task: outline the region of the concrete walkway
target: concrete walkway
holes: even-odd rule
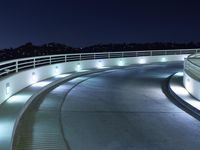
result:
[[[101,70],[96,70],[84,71],[71,74],[63,74],[34,84],[22,90],[16,94],[11,97],[1,105],[0,106],[0,150],[8,150],[13,149],[13,141],[16,129],[19,122],[22,116],[29,106],[36,98],[40,96],[45,92],[52,88],[57,86],[65,81],[84,75],[101,71],[105,70],[103,69]]]
[[[86,81],[90,78],[107,72],[102,72],[100,73],[91,73],[91,74],[75,78],[71,80],[66,81],[66,82],[47,93],[42,95],[40,98],[38,98],[36,103],[32,103],[30,108],[29,109],[25,114],[21,120],[17,129],[17,130],[14,143],[14,150],[36,150],[40,149],[45,150],[70,150],[70,148],[67,141],[65,140],[61,122],[60,114],[62,105],[66,95],[75,87],[82,82]]]
[[[69,81],[63,80],[62,84],[57,84],[54,89],[49,90],[38,97],[36,101],[31,105],[25,113],[20,121],[14,143],[14,148],[19,150],[46,150],[108,150],[167,150],[171,149],[182,150],[199,150],[200,144],[199,140],[200,136],[200,122],[196,119],[172,103],[170,99],[163,92],[163,85],[168,77],[177,72],[181,71],[183,67],[181,63],[160,63],[145,65],[141,65],[113,70],[109,70],[105,73],[89,74],[85,74]]]
[[[64,135],[71,149],[72,150],[190,150],[199,150],[200,144],[200,122],[196,119],[175,105],[163,92],[163,87],[168,77],[177,72],[181,71],[183,67],[180,63],[160,63],[143,66],[140,66],[132,68],[118,70],[92,78],[80,84],[71,90],[63,104],[61,113]]]

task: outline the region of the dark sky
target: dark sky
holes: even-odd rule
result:
[[[89,45],[101,43],[146,42],[154,42],[158,41],[163,42],[177,42],[200,41],[200,0],[190,0],[186,1],[182,0],[0,0],[0,48],[6,48],[19,46],[27,42],[32,42],[35,44],[41,44],[51,42],[58,42],[77,47],[81,47]]]

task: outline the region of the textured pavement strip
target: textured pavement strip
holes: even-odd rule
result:
[[[65,136],[72,150],[167,150],[171,149],[180,150],[186,150],[190,149],[195,150],[199,150],[200,144],[199,140],[200,134],[200,124],[198,120],[181,109],[174,104],[174,100],[164,94],[164,90],[167,89],[167,78],[176,72],[183,70],[182,63],[178,63],[166,63],[158,65],[150,65],[146,67],[142,67],[138,66],[138,69],[121,69],[111,73],[96,77],[81,83],[72,90],[67,96],[62,108],[62,120]]]
[[[95,69],[91,70],[83,70],[82,72],[78,72],[71,74],[72,75],[66,77],[62,76],[58,78],[57,77],[53,77],[40,82],[34,84],[24,89],[12,96],[2,104],[0,106],[0,150],[10,150],[13,145],[12,146],[13,140],[12,142],[14,133],[16,126],[16,122],[20,121],[19,120],[19,116],[21,116],[23,111],[25,111],[25,109],[28,105],[27,104],[34,100],[34,95],[36,98],[37,94],[49,89],[48,85],[49,86],[54,86],[63,82],[66,80],[74,78],[79,76],[88,74],[108,70],[106,69],[102,69],[100,70]]]
[[[99,75],[97,74],[102,74],[102,71],[101,73],[96,73],[84,76],[78,77],[68,81],[64,84],[60,85],[48,93],[37,99],[37,103],[34,103],[30,108],[28,112],[26,113],[21,121],[16,135],[14,145],[15,143],[14,149],[17,150],[30,150],[28,149],[35,150],[41,149],[62,150],[67,150],[71,149],[67,142],[64,138],[61,121],[60,118],[61,107],[66,95],[76,86],[82,82],[90,78]]]

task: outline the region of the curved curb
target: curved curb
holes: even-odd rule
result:
[[[6,112],[1,112],[3,116],[8,115],[12,118],[10,121],[11,126],[6,128],[9,128],[9,133],[6,135],[2,135],[3,142],[1,143],[0,147],[5,150],[11,150],[13,149],[14,139],[16,135],[16,133],[15,135],[19,123],[24,114],[31,105],[34,102],[43,94],[62,84],[62,83],[80,76],[89,74],[104,71],[108,69],[102,69],[100,70],[92,70],[85,72],[72,73],[70,76],[64,77],[60,79],[56,79],[50,78],[51,81],[52,79],[51,83],[50,83],[44,87],[41,87],[36,93],[32,93],[29,98],[19,106],[16,107],[18,107],[15,113],[16,114],[10,114],[9,110]],[[9,107],[13,107],[14,105],[10,106],[12,105],[8,103],[4,103],[1,107],[5,109],[5,110],[9,108]],[[30,86],[24,89],[25,90],[30,87]],[[20,92],[19,92],[15,94],[20,94]],[[5,143],[4,141],[4,137],[6,141]],[[22,89],[21,93],[23,91]]]
[[[187,92],[185,88],[182,86],[181,85],[183,80],[183,76],[178,75],[178,73],[176,73],[172,75],[169,78],[168,89],[170,93],[175,99],[175,100],[185,108],[191,112],[195,115],[198,115],[196,116],[200,117],[200,110],[186,101],[188,100],[187,97],[185,97],[181,95],[176,91],[175,92],[174,86],[178,86],[185,89],[186,93]],[[197,100],[188,93],[188,95],[187,95],[189,98],[194,100],[197,101]]]

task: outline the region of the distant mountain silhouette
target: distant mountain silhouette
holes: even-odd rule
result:
[[[34,45],[31,43],[26,43],[26,44],[16,48],[4,49],[0,50],[0,61],[10,60],[13,59],[29,57],[37,56],[52,55],[57,54],[78,53],[99,52],[104,52],[131,51],[135,51],[152,50],[181,49],[200,48],[200,42],[195,42],[197,43],[192,42],[188,43],[170,43],[172,42],[164,43],[160,42],[150,43],[132,43],[128,44],[124,43],[114,44],[113,43],[107,44],[99,44],[86,47],[82,48],[74,48],[63,44],[52,42],[53,43],[49,43],[42,45],[38,46]]]

